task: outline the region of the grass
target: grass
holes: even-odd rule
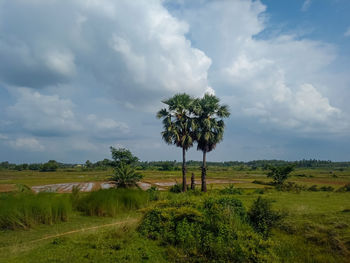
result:
[[[119,197],[112,191],[99,191],[91,193],[80,193],[77,203],[81,212],[74,210],[69,214],[69,221],[52,221],[48,225],[40,223],[31,223],[31,228],[13,227],[17,230],[0,229],[0,262],[164,262],[181,260],[181,254],[174,246],[164,246],[160,242],[148,239],[138,234],[135,230],[138,224],[131,220],[139,220],[141,216],[136,209],[153,205],[146,194],[135,190],[135,194],[125,194],[126,198]],[[208,180],[219,179],[239,180],[245,183],[234,184],[234,188],[242,188],[242,194],[237,194],[233,191],[227,191],[228,195],[241,200],[247,211],[259,196],[272,200],[272,209],[283,211],[286,215],[284,221],[278,226],[272,229],[270,239],[273,243],[273,253],[278,257],[272,262],[348,262],[350,246],[350,192],[315,192],[303,191],[299,193],[291,192],[278,192],[270,186],[253,184],[252,181],[257,180],[266,182],[270,181],[262,170],[246,170],[240,171],[229,168],[218,169],[210,167],[208,173]],[[78,169],[72,171],[61,170],[51,173],[24,171],[0,171],[0,190],[7,189],[8,185],[17,183],[35,185],[70,182],[105,181],[113,171],[82,171]],[[338,171],[327,169],[297,169],[288,180],[302,185],[333,186],[336,190],[350,181],[350,170]],[[209,193],[191,192],[184,194],[175,194],[167,192],[160,192],[158,198],[162,202],[166,200],[181,202],[201,200],[208,197],[227,196],[220,194],[220,189],[229,188],[229,184],[208,185]],[[144,181],[152,182],[175,181],[181,183],[181,171],[147,171],[141,171],[144,176]],[[82,231],[56,238],[40,239],[44,237],[90,227],[99,226],[124,220],[130,218],[130,224],[86,231]],[[20,207],[25,203],[17,201],[6,202],[6,207]],[[36,195],[37,198],[43,196],[67,198],[68,194],[50,194]],[[200,180],[200,170],[189,167],[188,175],[194,170],[197,180]],[[0,218],[8,213],[0,207]],[[10,195],[1,195],[0,205],[4,197]],[[101,215],[104,217],[88,216],[88,215]],[[28,204],[36,202],[27,200]]]
[[[78,200],[77,209],[90,216],[115,216],[122,213],[126,211],[135,210],[140,208],[144,206],[148,203],[148,194],[142,190],[136,189],[107,189],[105,190],[100,190],[92,192],[85,194]]]
[[[8,229],[29,228],[38,224],[52,224],[61,221],[67,221],[72,210],[72,205],[67,196],[57,196],[56,194],[48,193],[41,193],[36,195],[31,193],[11,193],[9,194],[2,194],[0,197],[0,229]]]

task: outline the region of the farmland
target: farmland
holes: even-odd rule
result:
[[[93,204],[97,211],[108,211],[95,214],[86,214],[84,206],[74,205],[73,201],[67,220],[44,223],[37,223],[23,227],[18,226],[13,229],[2,229],[0,233],[0,262],[108,262],[112,261],[125,262],[184,262],[200,260],[213,260],[203,258],[199,248],[191,251],[175,242],[158,239],[150,239],[139,231],[140,224],[144,224],[145,211],[165,202],[169,203],[170,209],[174,202],[199,204],[211,198],[217,199],[223,197],[242,201],[244,209],[249,210],[259,196],[270,201],[274,211],[278,211],[284,215],[283,220],[271,228],[265,250],[257,250],[259,255],[268,255],[257,260],[271,262],[347,262],[350,246],[350,192],[336,191],[350,182],[350,172],[349,168],[338,170],[328,168],[306,169],[296,169],[287,181],[302,185],[303,189],[290,189],[286,191],[278,191],[267,183],[272,180],[266,177],[266,171],[259,169],[236,169],[232,167],[209,167],[208,177],[208,192],[171,193],[167,190],[172,184],[163,184],[163,191],[156,192],[156,198],[142,198],[142,204],[135,200],[129,202],[138,204],[127,209],[115,208],[113,213],[109,213],[111,206],[102,207],[100,203],[91,200],[99,200],[104,197],[89,197],[89,193],[79,192],[78,202]],[[113,171],[109,169],[102,171],[76,168],[68,170],[60,169],[54,172],[24,171],[14,171],[4,170],[0,171],[0,191],[16,190],[19,185],[35,186],[59,183],[90,182],[106,182]],[[181,182],[181,171],[139,170],[143,177],[142,181],[153,185],[160,183]],[[220,190],[229,188],[231,180],[235,189],[240,189],[240,193],[225,193]],[[199,177],[198,167],[189,166],[188,175],[194,172],[198,181]],[[70,193],[49,193],[57,198],[63,196],[73,200]],[[110,195],[101,191],[101,196],[109,196],[110,200],[115,200],[114,194]],[[332,190],[319,191],[324,186],[331,186]],[[318,191],[307,190],[315,184]],[[9,194],[3,193],[2,200]],[[241,240],[242,244],[247,241]]]

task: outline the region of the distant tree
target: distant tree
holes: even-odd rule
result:
[[[192,110],[193,98],[187,94],[183,93],[184,94],[177,94],[167,100],[161,101],[168,106],[160,110],[157,114],[157,118],[162,119],[163,127],[162,137],[167,144],[173,144],[178,147],[182,148],[182,189],[184,193],[187,189],[186,180],[186,152],[189,148],[193,146],[194,139],[193,138],[193,132],[195,123],[192,117]]]
[[[41,165],[40,171],[55,171],[57,170],[59,166],[57,162],[55,160],[52,160],[48,161],[49,162],[42,164],[44,165]]]
[[[224,123],[223,118],[229,117],[230,113],[227,105],[219,105],[220,99],[213,95],[205,94],[203,98],[194,100],[194,106],[193,106],[195,117],[196,122],[195,127],[195,140],[198,142],[197,149],[203,151],[202,172],[202,185],[201,189],[203,192],[207,192],[206,181],[206,154],[214,149],[219,142],[223,139],[224,127]]]
[[[126,188],[129,187],[136,186],[136,183],[142,179],[142,175],[136,172],[135,169],[128,164],[123,163],[119,163],[121,164],[115,168],[115,171],[113,176],[111,179],[115,182],[118,187]]]
[[[88,168],[92,168],[93,165],[91,161],[89,160],[88,159],[85,163],[85,167]]]
[[[110,148],[112,156],[113,161],[113,165],[114,167],[118,167],[122,164],[133,166],[139,161],[138,157],[134,156],[128,149],[124,148],[115,148],[111,146]]]
[[[269,177],[271,177],[276,185],[282,185],[289,176],[289,175],[294,169],[294,165],[280,166],[274,166],[270,165],[269,168],[270,172],[266,175]]]

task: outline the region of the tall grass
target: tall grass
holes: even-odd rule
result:
[[[149,200],[149,194],[139,189],[105,189],[89,193],[79,199],[77,206],[78,210],[83,212],[87,215],[92,216],[115,216],[126,211],[135,210],[140,208],[147,204]]]
[[[17,193],[15,194],[4,194],[0,195],[0,229],[26,229],[38,224],[52,224],[61,221],[67,221],[72,210],[72,206],[69,198],[65,195],[58,196],[58,195],[51,193],[41,193],[37,194],[29,193]]]

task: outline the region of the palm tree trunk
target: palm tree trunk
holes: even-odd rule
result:
[[[207,192],[206,179],[206,151],[203,151],[203,157],[202,170],[201,179],[202,183],[201,190],[203,192]]]
[[[181,149],[183,150],[183,156],[182,171],[183,179],[182,181],[183,187],[182,191],[185,192],[186,192],[187,188],[186,179],[186,158],[185,156],[186,152],[185,148]]]

